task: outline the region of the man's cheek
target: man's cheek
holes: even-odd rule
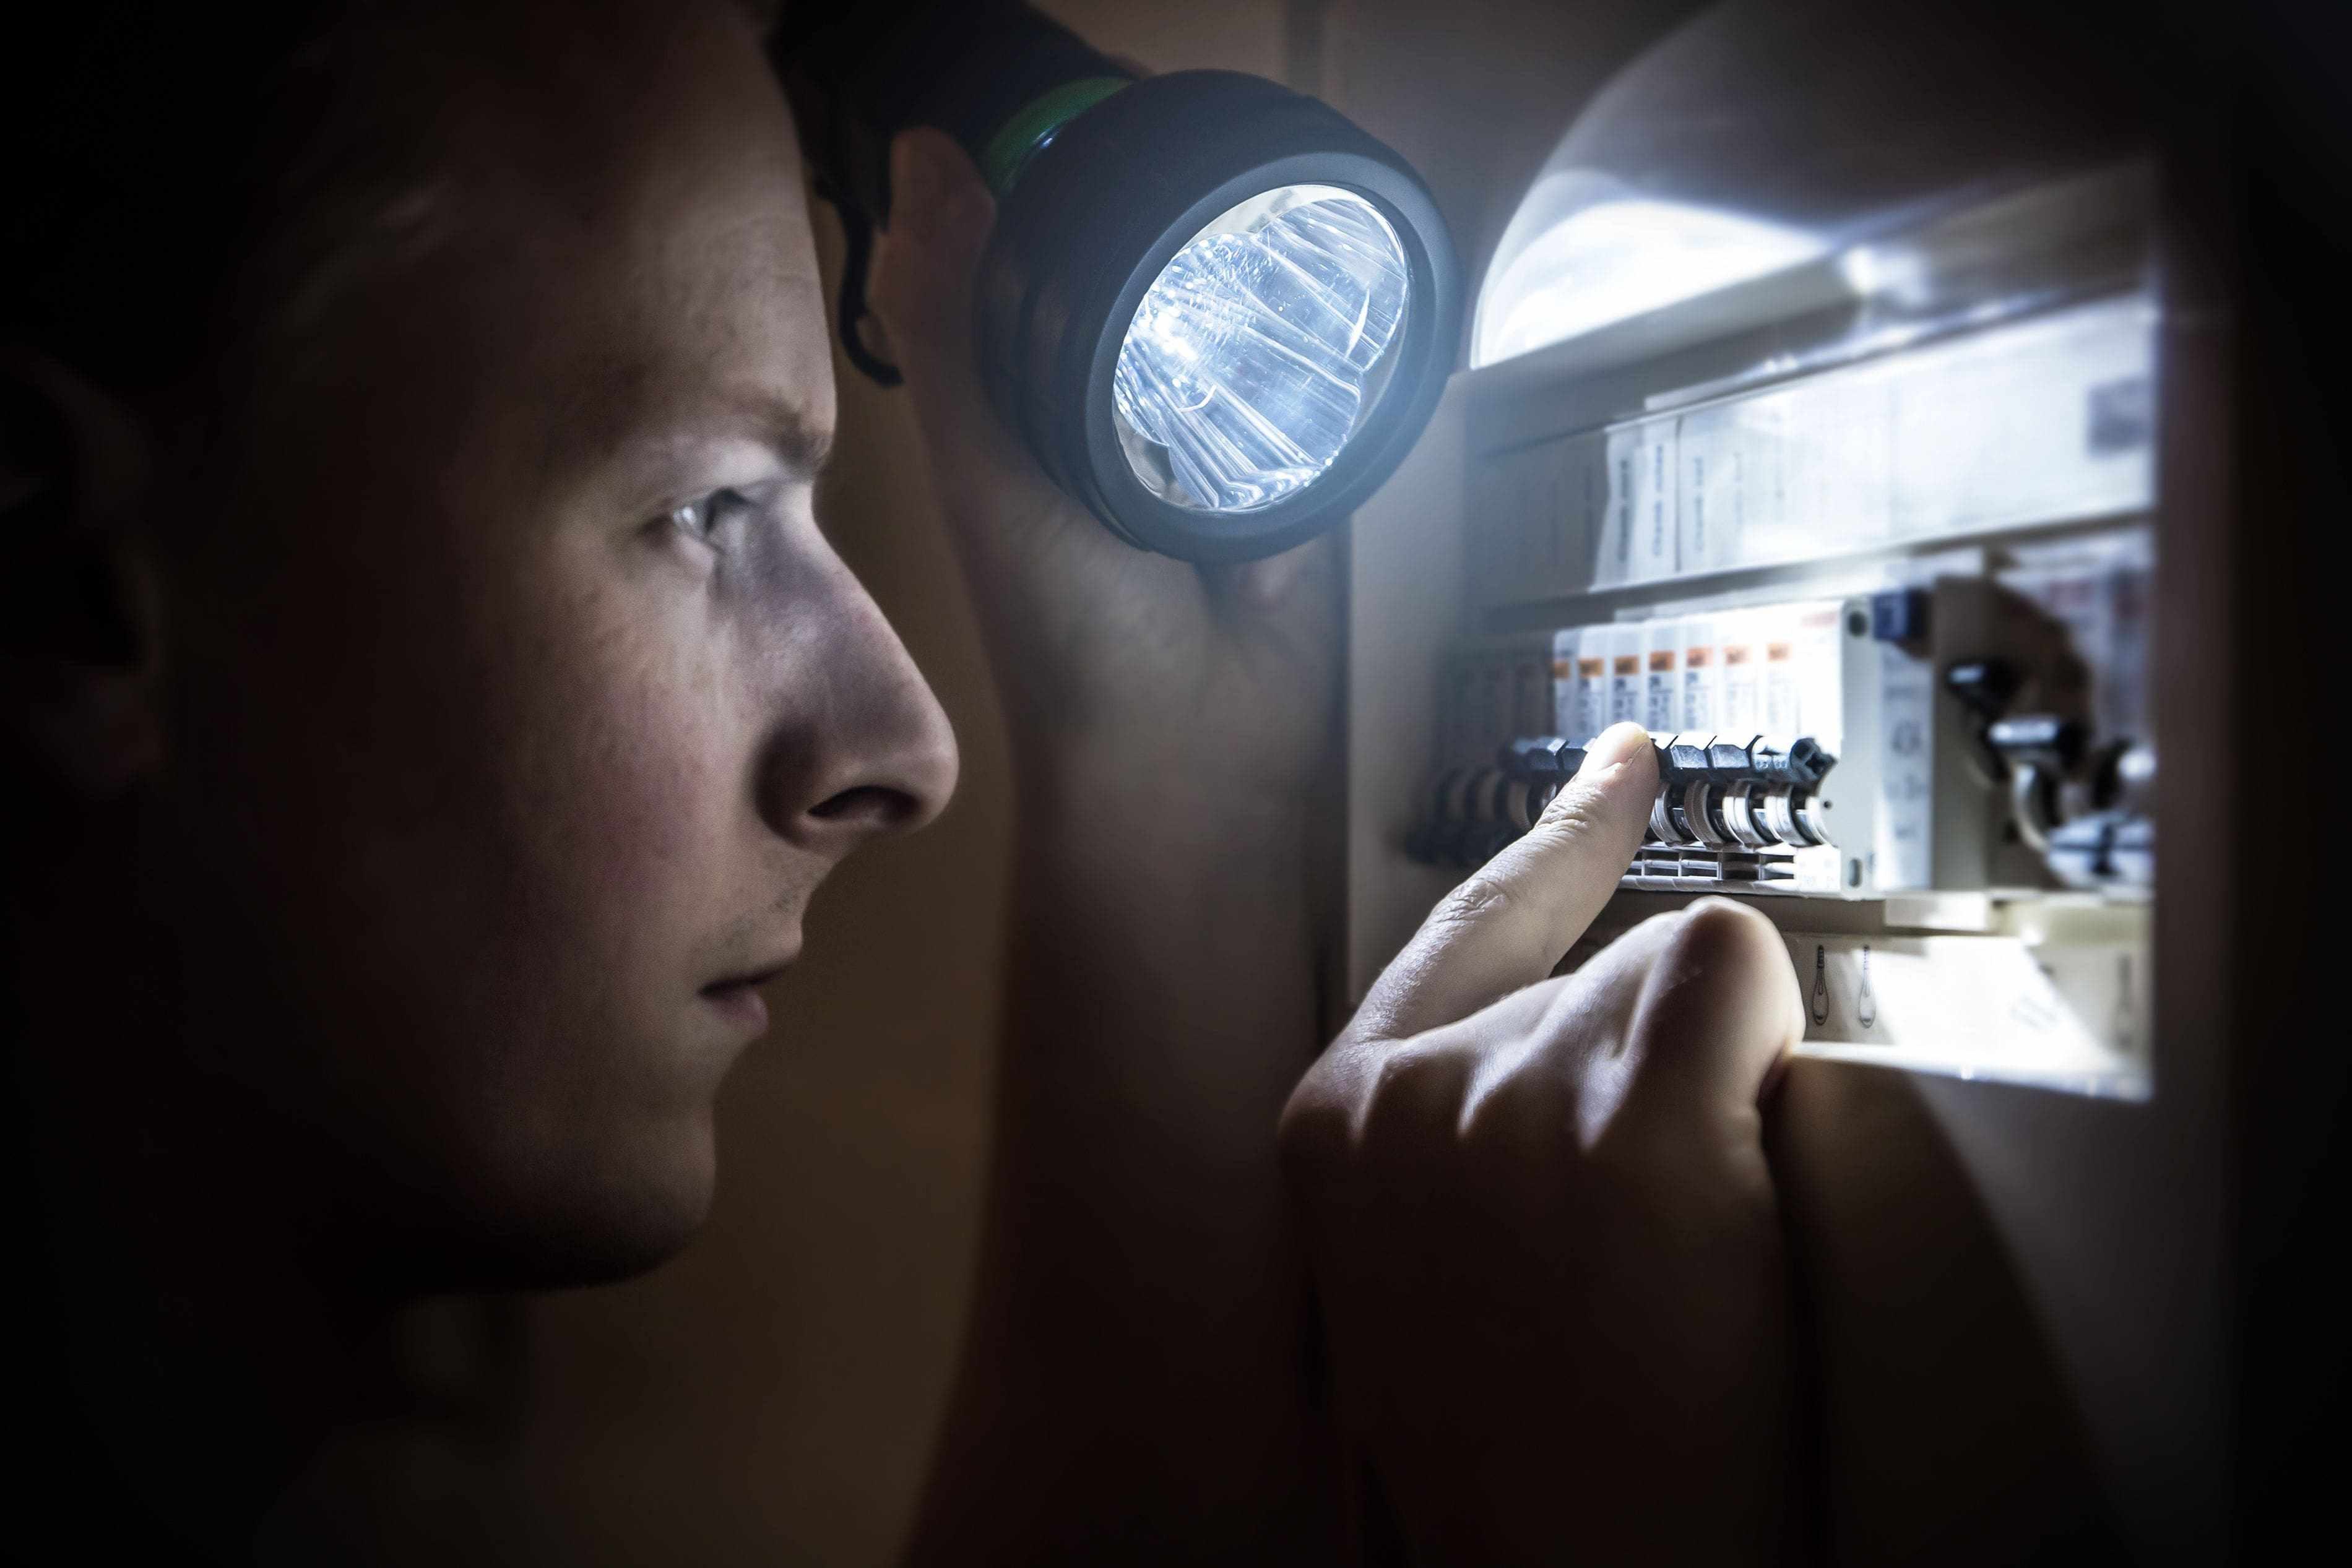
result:
[[[651,916],[691,918],[687,901],[716,892],[703,880],[724,867],[726,831],[743,784],[745,747],[709,661],[668,639],[642,636],[600,638],[592,655],[575,664],[543,721],[550,734],[539,795],[560,819],[549,823],[566,877],[624,922]]]

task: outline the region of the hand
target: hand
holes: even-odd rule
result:
[[[987,402],[973,357],[972,278],[993,221],[993,202],[969,159],[946,134],[921,128],[903,132],[892,146],[893,225],[876,250],[868,292],[915,404],[930,480],[967,572],[1020,759],[1123,792],[1130,786],[1175,809],[1232,808],[1271,798],[1287,807],[1299,800],[1334,728],[1338,664],[1337,556],[1328,538],[1271,561],[1228,569],[1200,569],[1127,546],[1052,484]]]
[[[1293,1095],[1282,1119],[1284,1164],[1302,1212],[1326,1325],[1342,1439],[1373,1469],[1403,1531],[1428,1561],[1727,1562],[1774,1554],[1789,1392],[1785,1264],[1757,1103],[1802,1023],[1798,987],[1773,927],[1757,912],[1714,898],[1639,925],[1571,977],[1546,977],[1606,902],[1640,841],[1657,778],[1643,733],[1628,724],[1607,731],[1535,828],[1441,903]]]

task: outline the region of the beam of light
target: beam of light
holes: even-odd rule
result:
[[[1829,248],[1820,236],[1727,210],[1613,192],[1570,210],[1512,252],[1509,234],[1480,298],[1471,364],[1477,367],[1538,350],[1614,322],[1814,258]]]

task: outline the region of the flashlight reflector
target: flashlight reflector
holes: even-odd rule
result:
[[[1178,251],[1142,298],[1127,329],[1112,383],[1119,443],[1137,478],[1156,497],[1188,510],[1233,513],[1265,507],[1310,485],[1329,467],[1381,392],[1396,358],[1390,352],[1408,309],[1409,269],[1402,245],[1381,213],[1360,194],[1335,186],[1296,183],[1253,197],[1214,218]]]

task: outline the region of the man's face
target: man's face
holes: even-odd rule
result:
[[[757,986],[795,955],[811,892],[863,838],[934,816],[952,788],[956,755],[947,722],[880,614],[818,534],[811,493],[835,412],[825,319],[793,132],[749,26],[722,7],[662,7],[658,16],[587,20],[551,54],[467,77],[426,177],[383,210],[344,273],[331,267],[286,343],[266,352],[225,487],[228,548],[169,576],[164,611],[173,716],[163,792],[199,863],[182,913],[209,932],[197,981],[227,1066],[382,1176],[362,1199],[454,1278],[592,1279],[657,1261],[700,1222],[714,1184],[713,1098],[724,1072],[766,1022]]]

